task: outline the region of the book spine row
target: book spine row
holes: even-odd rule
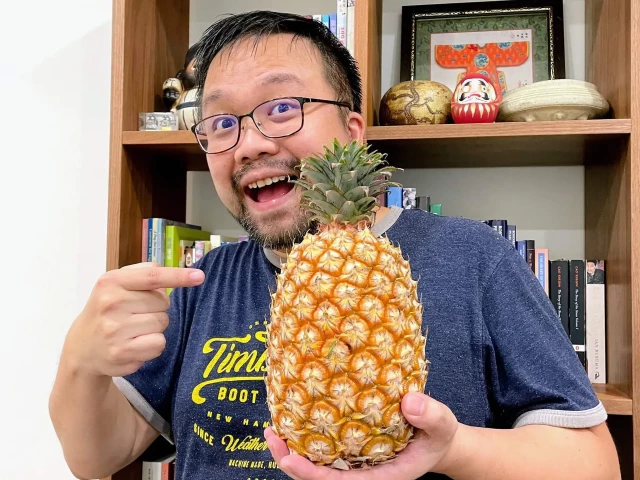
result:
[[[442,204],[431,203],[431,196],[421,195],[419,196],[416,188],[410,187],[388,187],[386,194],[381,194],[378,199],[379,206],[388,207],[394,206],[405,209],[419,209],[433,213],[438,215],[442,215]]]
[[[585,259],[550,259],[549,249],[540,247],[535,240],[529,239],[517,240],[517,227],[503,219],[481,220],[506,238],[514,247],[528,265],[548,296],[555,310],[562,327],[570,339],[580,361],[586,370],[592,383],[606,383],[606,342],[605,261]]]
[[[324,24],[338,39],[348,50],[352,56],[354,56],[355,36],[355,0],[337,0],[335,12],[305,15],[310,18]]]

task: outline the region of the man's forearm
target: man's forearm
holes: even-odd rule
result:
[[[479,428],[460,425],[452,446],[442,464],[441,472],[457,480],[478,479],[510,480],[584,478],[608,480],[620,479],[620,474],[617,452],[605,425],[601,425],[592,429],[566,429],[540,425],[534,425],[504,430]]]
[[[72,472],[79,478],[97,478],[106,476],[130,462],[132,454],[136,451],[136,424],[135,413],[125,398],[114,385],[110,377],[100,377],[84,373],[65,358],[63,354],[54,386],[49,401],[49,408],[51,419],[62,446],[65,458]]]

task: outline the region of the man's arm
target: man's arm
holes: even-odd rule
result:
[[[131,405],[114,384],[111,377],[88,374],[71,365],[62,358],[49,402],[49,410],[53,425],[61,444],[66,461],[74,476],[80,479],[102,478],[110,475],[130,463],[143,453],[159,434]]]
[[[84,309],[72,325],[66,337],[56,378],[49,400],[49,412],[69,467],[78,478],[96,478],[108,476],[137,458],[160,434],[134,408],[113,382],[113,378],[131,375],[158,358],[159,371],[169,371],[171,367],[162,355],[167,351],[165,332],[170,323],[168,308],[177,309],[164,290],[169,287],[174,288],[199,285],[205,278],[201,270],[161,267],[156,264],[138,264],[105,273],[97,282]],[[171,348],[166,357],[176,357],[179,325],[175,314],[171,331],[168,335]],[[171,386],[167,380],[163,390],[167,396]],[[160,382],[159,375],[154,381]]]
[[[450,449],[443,459],[437,470],[457,480],[474,479],[510,480],[583,478],[608,480],[621,479],[617,452],[607,426],[603,423],[594,427],[582,429],[571,429],[542,425],[529,425],[512,429],[503,430],[471,427],[460,424]]]

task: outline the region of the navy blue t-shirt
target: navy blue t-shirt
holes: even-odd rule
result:
[[[423,307],[423,331],[428,328],[426,355],[431,364],[425,392],[449,407],[462,424],[495,428],[512,428],[533,423],[575,428],[594,426],[606,420],[606,412],[596,396],[549,299],[527,264],[506,239],[489,227],[477,221],[434,215],[423,211],[394,208],[372,228],[376,235],[387,235],[409,261]],[[173,290],[170,311],[170,324],[165,333],[167,344],[164,353],[130,376],[113,380],[142,415],[176,446],[176,480],[243,479],[274,479],[289,478],[274,463],[262,433],[270,421],[265,392],[265,326],[269,320],[270,291],[275,290],[275,277],[279,270],[277,256],[251,241],[215,248],[195,265],[207,274],[202,286]]]

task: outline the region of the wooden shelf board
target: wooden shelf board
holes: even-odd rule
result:
[[[171,146],[194,147],[199,150],[196,140],[192,132],[188,130],[180,130],[176,131],[124,131],[122,144],[127,145]]]
[[[603,404],[608,414],[615,415],[632,415],[632,399],[619,389],[612,385],[606,384],[593,384],[593,387],[598,397]]]
[[[367,128],[366,135],[368,141],[393,140],[442,139],[461,138],[500,137],[512,137],[569,136],[627,134],[631,133],[631,119],[603,119],[602,120],[572,121],[510,122],[498,122],[490,124],[448,124],[426,125],[396,126],[373,126]]]
[[[627,119],[542,122],[499,122],[492,124],[447,124],[433,125],[368,127],[366,140],[377,150],[386,154],[390,164],[402,168],[457,168],[576,165],[584,165],[587,152],[600,145],[608,145],[630,139],[631,121]],[[611,149],[605,148],[600,151],[607,151]]]
[[[163,158],[173,162],[177,159],[184,164],[184,168],[189,171],[208,171],[205,153],[201,150],[192,132],[187,130],[181,130],[177,131],[123,131],[122,144],[127,149],[138,151],[142,150],[150,155],[154,161],[161,161]]]
[[[404,126],[375,126],[367,128],[366,136],[373,149],[386,153],[391,164],[401,168],[449,168],[527,166],[583,165],[586,157],[585,152],[597,145],[629,138],[632,122],[628,119],[613,119],[609,120],[540,122],[499,122],[492,124],[451,124]],[[122,137],[124,147],[130,149],[142,149],[155,155],[179,156],[186,161],[188,170],[207,170],[206,158],[190,131],[181,130],[165,132],[145,131],[124,131]]]

